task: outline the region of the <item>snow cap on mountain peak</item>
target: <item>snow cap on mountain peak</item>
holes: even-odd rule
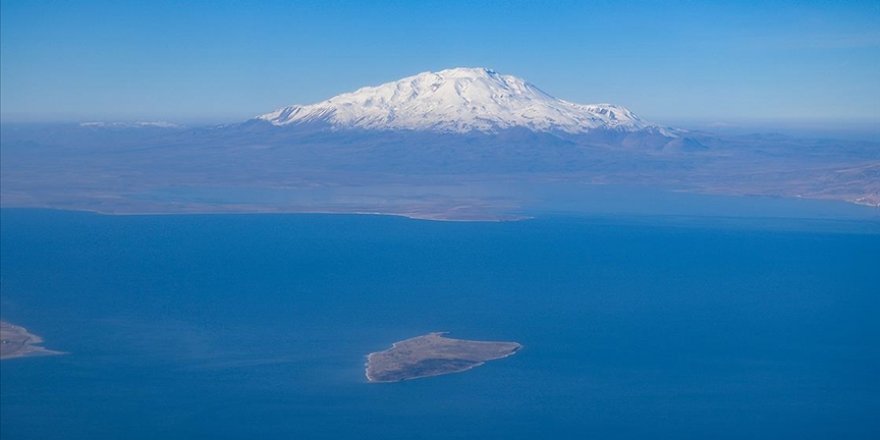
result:
[[[502,75],[491,69],[481,67],[473,68],[460,67],[433,72],[425,72],[381,85],[362,88],[350,93],[345,93],[315,104],[290,106],[257,117],[278,126],[302,124],[323,123],[337,129],[353,128],[383,130],[426,130],[456,132],[480,131],[489,132],[518,127],[539,131],[584,132],[599,128],[632,131],[651,126],[623,107],[607,104],[580,105],[555,98],[529,83],[513,75]]]
[[[482,67],[458,67],[456,68],[451,68],[439,71],[436,74],[449,77],[483,77],[498,74],[493,69]],[[424,72],[421,74],[431,74],[431,72]]]

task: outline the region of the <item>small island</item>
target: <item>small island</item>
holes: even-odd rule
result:
[[[443,332],[436,332],[394,343],[390,349],[368,354],[366,366],[366,377],[369,382],[394,382],[460,372],[482,365],[487,361],[503,358],[514,354],[523,346],[515,342],[475,341],[446,338]]]
[[[46,349],[37,345],[43,342],[42,338],[36,335],[30,333],[23,327],[17,326],[4,321],[0,321],[0,360],[21,357],[55,355],[63,354],[65,353]]]

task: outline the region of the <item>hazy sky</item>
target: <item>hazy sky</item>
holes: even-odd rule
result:
[[[562,2],[352,1],[241,1],[237,2],[95,1],[2,1],[0,101],[3,121],[159,119],[177,121],[240,120],[287,104],[315,102],[366,85],[373,85],[425,71],[458,66],[483,66],[525,78],[554,96],[581,103],[610,102],[627,106],[645,118],[661,121],[696,119],[711,121],[798,119],[880,121],[880,1],[716,2]]]

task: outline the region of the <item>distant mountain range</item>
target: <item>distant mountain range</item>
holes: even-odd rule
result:
[[[627,108],[611,104],[578,104],[555,98],[524,80],[483,68],[459,68],[424,73],[344,94],[313,104],[288,106],[239,123],[187,128],[165,122],[109,123],[95,122],[73,125],[5,125],[0,134],[2,206],[50,207],[118,212],[380,212],[435,219],[486,219],[517,218],[543,211],[594,209],[594,202],[582,199],[585,188],[627,187],[630,195],[648,190],[842,200],[863,205],[880,206],[880,142],[765,135],[722,136],[661,126],[643,120]],[[614,207],[644,204],[640,194],[630,202],[616,192]]]

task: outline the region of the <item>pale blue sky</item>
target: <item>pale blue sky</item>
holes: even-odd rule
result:
[[[610,102],[628,106],[643,117],[659,121],[694,120],[714,121],[771,120],[880,121],[880,1],[857,2],[597,2],[445,1],[183,2],[154,1],[60,2],[2,0],[0,101],[3,121],[114,120],[229,121],[243,119],[287,104],[316,102],[336,94],[426,71],[458,66],[483,66],[525,78],[555,96],[581,103]]]

